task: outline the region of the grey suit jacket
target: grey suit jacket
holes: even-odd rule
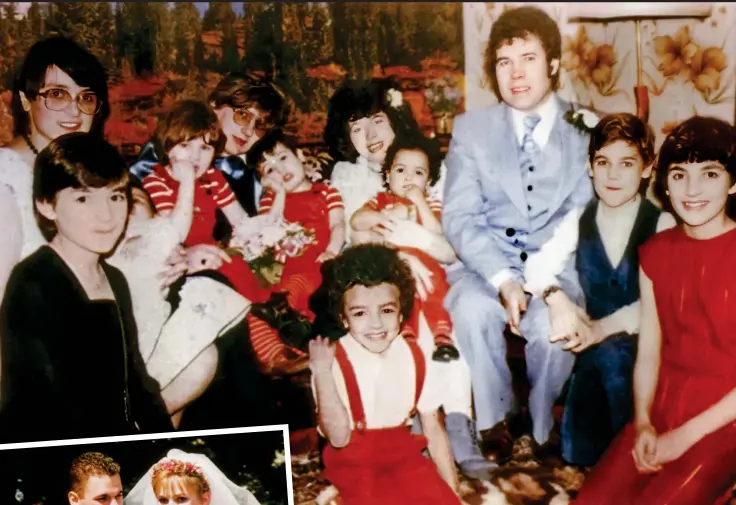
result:
[[[545,149],[546,157],[556,161],[554,165],[558,171],[556,187],[549,187],[544,197],[548,204],[546,212],[532,219],[528,211],[519,158],[519,143],[515,135],[510,107],[504,103],[470,111],[457,117],[449,150],[446,160],[447,172],[442,220],[445,235],[456,250],[462,266],[489,281],[502,270],[508,270],[516,280],[524,285],[524,262],[530,256],[539,252],[542,246],[551,239],[556,229],[570,212],[583,208],[593,196],[593,189],[586,167],[589,136],[577,130],[562,118],[571,105],[555,96],[559,103],[558,116]],[[570,286],[576,294],[579,289],[571,254],[558,278],[563,288]]]

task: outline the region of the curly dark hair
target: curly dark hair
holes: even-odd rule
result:
[[[661,203],[663,208],[668,212],[675,213],[667,192],[667,185],[668,173],[672,165],[686,163],[718,162],[725,168],[731,179],[731,185],[736,181],[736,133],[731,125],[725,121],[714,117],[694,116],[681,123],[667,135],[658,153],[655,169],[654,194]],[[732,219],[736,219],[736,200],[733,195],[729,195],[726,208],[727,215]]]
[[[561,35],[558,24],[544,11],[535,6],[524,6],[504,11],[493,24],[485,54],[485,69],[494,93],[498,100],[502,101],[496,73],[497,51],[501,46],[512,43],[513,39],[524,39],[531,35],[538,37],[545,51],[548,65],[553,60],[561,58],[562,48]],[[552,81],[551,86],[554,91],[559,87],[559,70],[550,76]]]
[[[421,151],[427,156],[428,162],[428,181],[430,186],[434,185],[440,177],[440,172],[442,161],[442,156],[440,144],[437,140],[429,138],[418,132],[416,134],[402,135],[396,137],[394,141],[387,151],[383,166],[384,185],[388,188],[388,176],[395,158],[401,150],[417,151]]]
[[[81,495],[86,485],[88,478],[92,476],[108,476],[112,477],[120,474],[121,466],[110,457],[98,452],[87,452],[80,455],[74,459],[70,467],[68,477],[68,482],[69,490]]]
[[[410,317],[413,307],[416,291],[415,281],[409,266],[398,254],[397,250],[378,244],[360,244],[346,249],[338,256],[323,265],[323,287],[326,293],[326,309],[329,313],[333,321],[339,321],[344,314],[344,298],[347,291],[354,286],[359,285],[367,287],[371,287],[386,283],[395,285],[399,291],[399,299],[400,309],[404,322]]]
[[[387,115],[394,133],[398,135],[402,132],[420,132],[419,126],[406,100],[400,107],[392,107],[388,93],[390,89],[400,90],[399,85],[392,79],[376,78],[366,81],[345,80],[329,99],[327,120],[323,136],[329,153],[335,161],[347,161],[355,164],[359,153],[355,150],[349,135],[349,123],[382,112]]]
[[[588,157],[592,167],[596,153],[606,146],[618,141],[624,141],[636,149],[643,163],[643,167],[647,167],[653,163],[655,158],[655,135],[650,125],[634,114],[628,113],[617,113],[604,116],[597,124],[591,133],[588,151]],[[649,178],[641,180],[640,193],[645,193],[649,185]]]

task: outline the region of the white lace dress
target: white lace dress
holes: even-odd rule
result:
[[[8,148],[0,148],[0,196],[2,208],[6,209],[10,204],[15,207],[21,218],[21,230],[22,237],[21,256],[18,261],[29,255],[46,242],[36,222],[32,195],[33,183],[33,168],[26,163],[16,152]],[[3,242],[7,241],[8,237],[3,237]]]
[[[332,171],[331,184],[339,190],[344,201],[345,211],[345,217],[347,222],[346,231],[346,241],[350,244],[350,228],[349,223],[351,216],[366,203],[380,192],[385,191],[383,180],[381,164],[369,162],[364,156],[359,156],[358,160],[354,163],[343,161],[336,163]],[[441,166],[440,177],[434,186],[430,187],[429,195],[442,199],[445,180],[446,167],[443,161]]]
[[[149,374],[158,381],[162,389],[168,385],[208,346],[219,336],[242,320],[251,303],[229,287],[210,278],[196,277],[187,279],[179,294],[181,301],[174,314],[160,289],[161,281],[159,275],[167,268],[167,260],[179,243],[179,236],[170,219],[162,216],[142,222],[131,222],[126,232],[126,236],[108,262],[121,270],[129,283],[135,319],[138,329],[139,346]]]

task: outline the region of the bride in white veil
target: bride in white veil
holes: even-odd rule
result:
[[[189,505],[260,505],[258,501],[247,488],[238,486],[226,477],[206,455],[192,453],[187,453],[178,449],[173,449],[168,452],[167,456],[154,465],[149,470],[136,484],[124,501],[124,505],[157,505],[161,504],[154,488],[154,477],[157,479],[157,488],[180,489],[186,487],[190,498]],[[173,495],[168,498],[168,504],[174,505]],[[194,482],[195,486],[186,486],[183,482]],[[168,480],[168,485],[161,485],[162,478]]]

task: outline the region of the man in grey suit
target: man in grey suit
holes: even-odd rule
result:
[[[461,260],[447,269],[451,289],[446,299],[463,355],[470,364],[478,429],[487,430],[503,422],[513,405],[511,376],[506,359],[505,326],[526,340],[526,363],[531,388],[529,402],[535,442],[546,443],[553,427],[552,407],[572,369],[575,356],[565,349],[563,341],[589,329],[579,306],[584,304],[574,265],[578,213],[594,194],[586,169],[588,136],[563,119],[570,105],[557,96],[562,39],[556,22],[537,7],[521,7],[504,12],[493,25],[486,53],[486,68],[499,104],[465,113],[457,118],[446,162],[447,170],[442,227]]]

